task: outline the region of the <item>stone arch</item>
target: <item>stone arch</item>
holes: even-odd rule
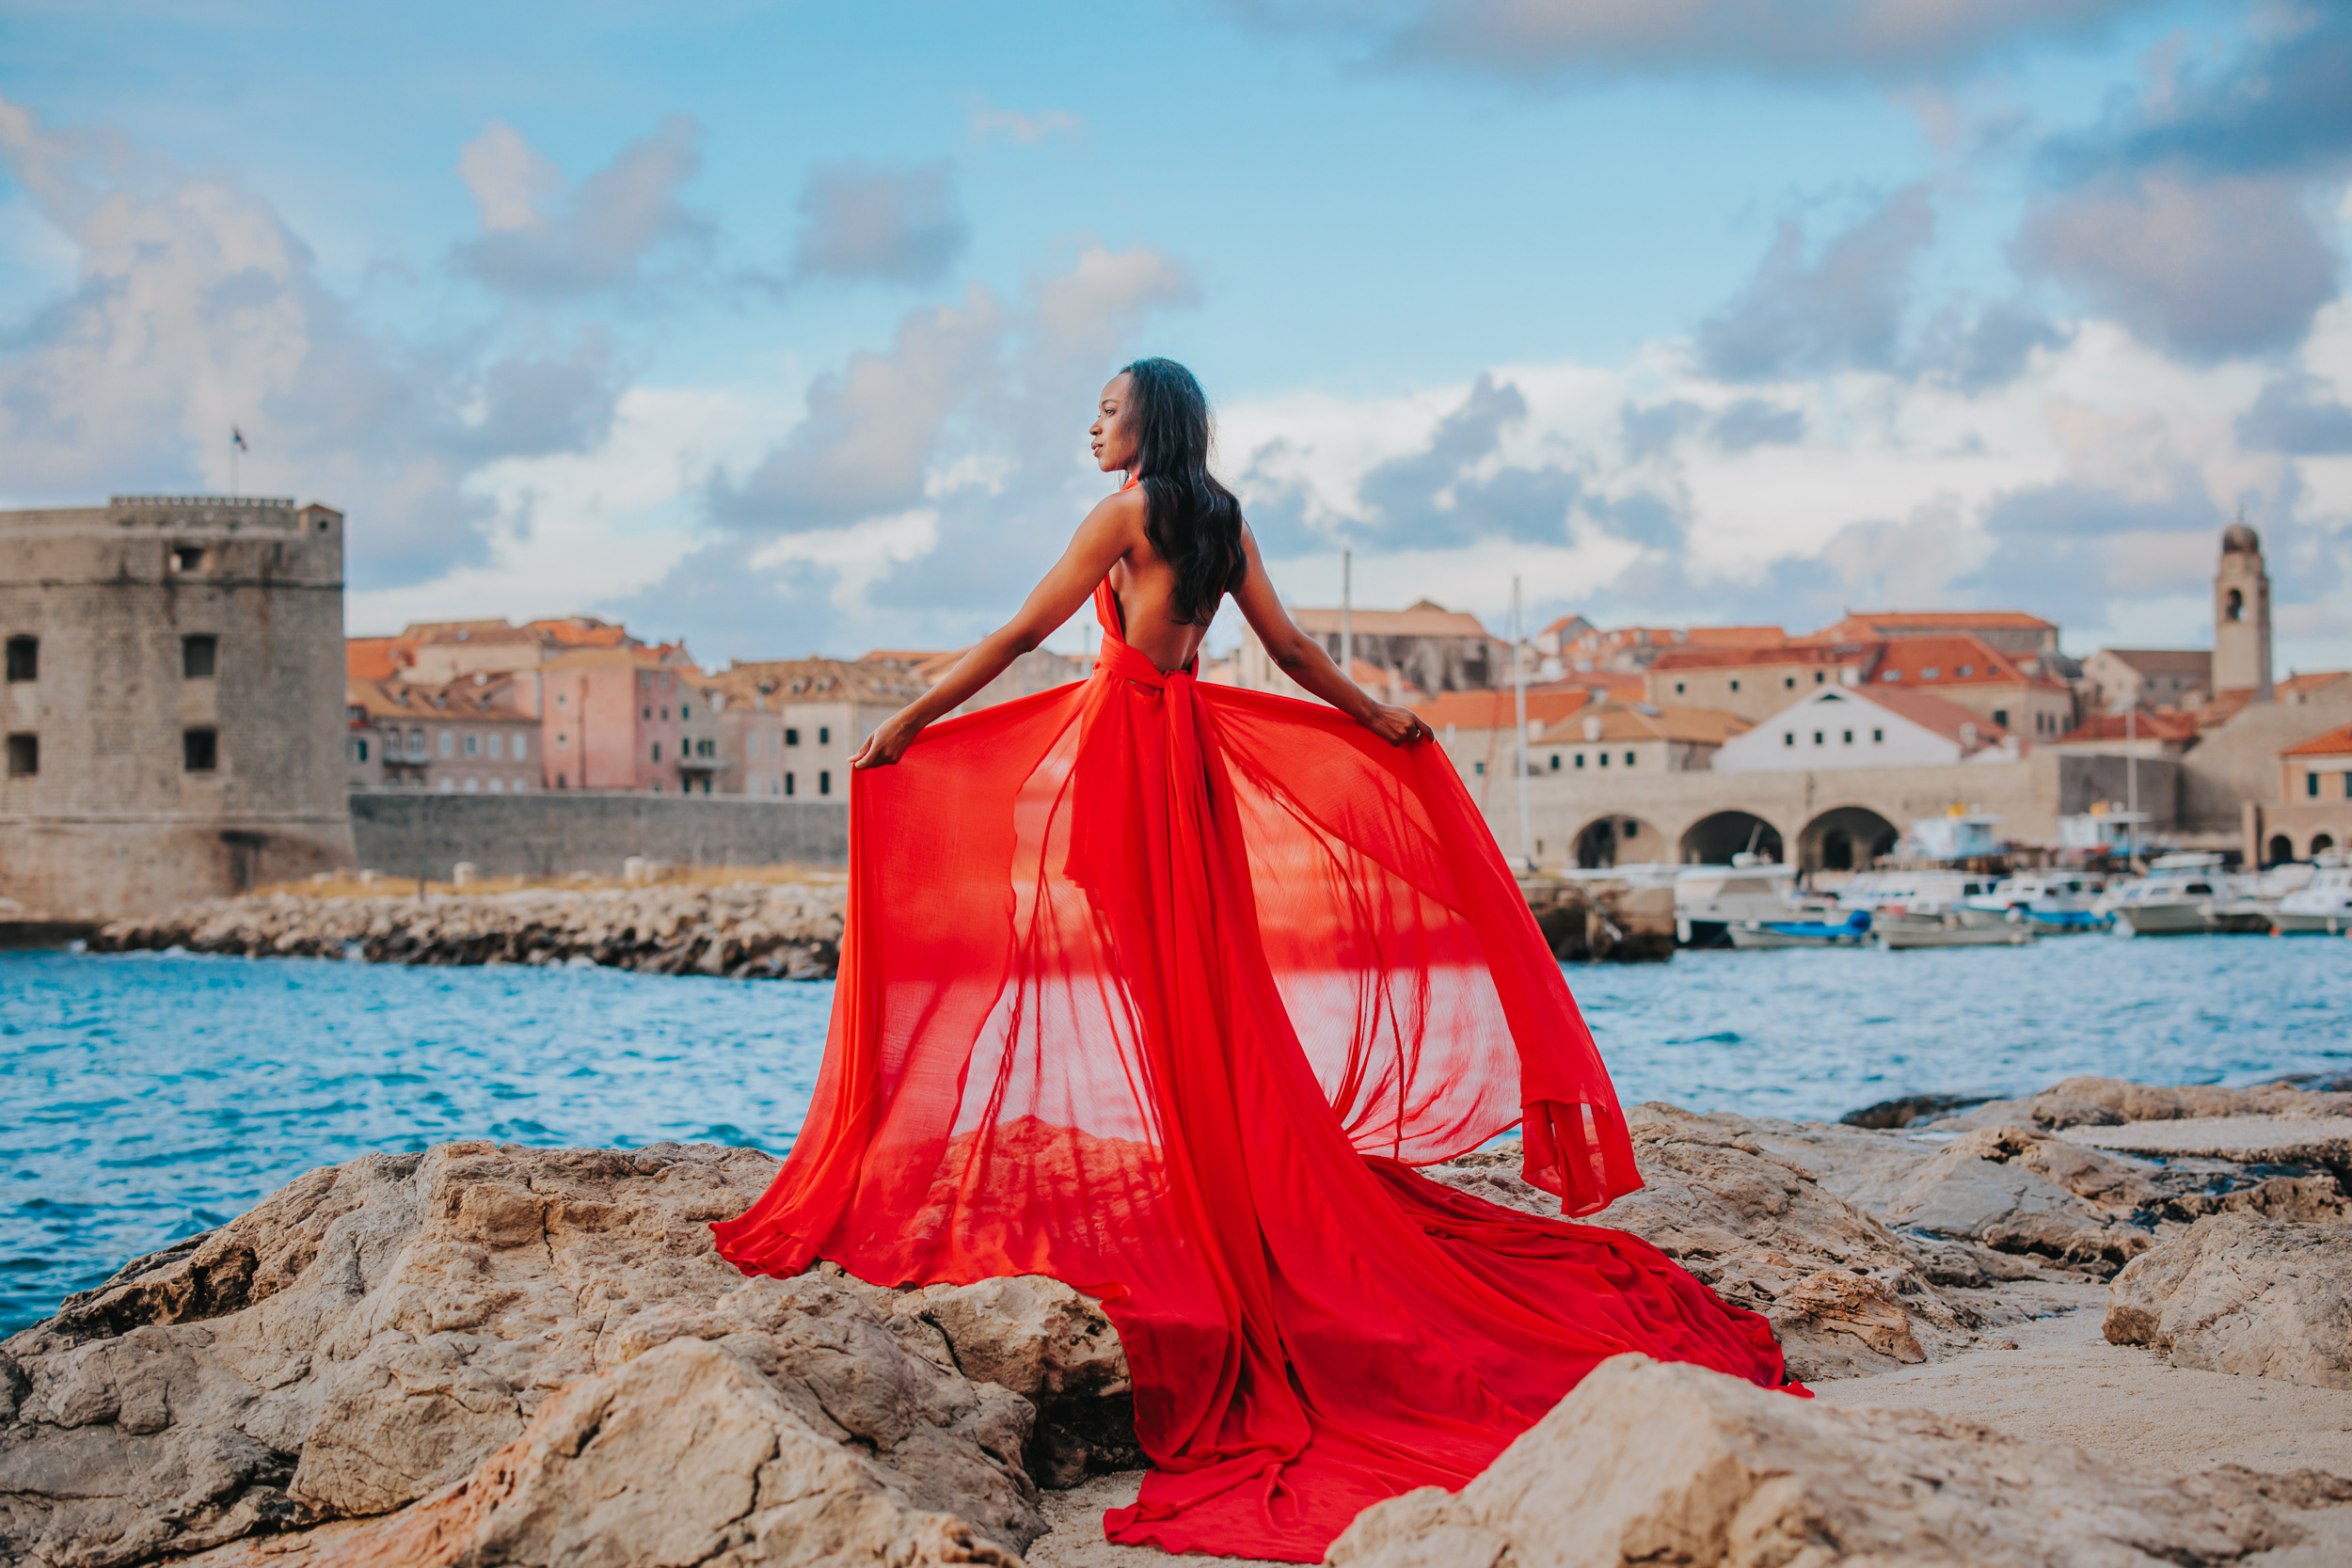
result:
[[[2274,864],[2291,862],[2296,858],[2291,839],[2286,834],[2274,834],[2268,839],[2265,858],[2265,863]]]
[[[1680,836],[1680,862],[1691,864],[1727,864],[1735,854],[1751,850],[1769,862],[1786,859],[1783,834],[1771,821],[1749,812],[1734,809],[1715,812],[1697,820]]]
[[[2315,859],[2318,855],[2335,848],[2335,840],[2329,833],[2322,832],[2314,835],[2310,844],[2309,858]]]
[[[1824,810],[1808,822],[1798,836],[1797,865],[1806,871],[1843,871],[1866,869],[1871,862],[1893,852],[1901,835],[1897,826],[1873,809],[1856,805],[1845,805]]]
[[[1613,813],[1586,823],[1575,835],[1569,859],[1578,868],[1592,869],[1667,859],[1666,839],[1653,825],[1638,817]]]

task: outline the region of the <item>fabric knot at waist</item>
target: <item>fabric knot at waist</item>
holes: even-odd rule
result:
[[[1161,671],[1149,658],[1121,641],[1106,635],[1096,660],[1096,670],[1154,689],[1165,689],[1177,680],[1193,680],[1196,673],[1198,658],[1174,671]]]

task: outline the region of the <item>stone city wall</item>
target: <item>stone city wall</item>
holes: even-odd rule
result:
[[[848,858],[847,801],[800,801],[551,791],[521,797],[389,792],[354,792],[349,800],[359,864],[393,876],[452,880],[455,864],[469,862],[483,877],[558,878],[579,870],[617,878],[631,856],[679,865],[845,865]]]

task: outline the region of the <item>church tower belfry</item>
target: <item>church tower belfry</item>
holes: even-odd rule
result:
[[[2215,639],[2212,664],[2212,687],[2215,691],[2251,689],[2255,703],[2273,699],[2270,585],[2256,531],[2241,520],[2225,529],[2214,587]]]

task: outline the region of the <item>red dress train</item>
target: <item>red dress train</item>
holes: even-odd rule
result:
[[[1104,648],[1089,681],[931,725],[895,768],[851,773],[849,918],[826,1054],[805,1127],[770,1191],[742,1217],[714,1227],[722,1253],[747,1273],[793,1275],[821,1257],[878,1284],[955,1282],[1035,1272],[1098,1297],[1121,1334],[1135,1373],[1136,1433],[1153,1465],[1136,1506],[1104,1516],[1113,1541],[1312,1562],[1363,1506],[1421,1484],[1459,1488],[1606,1356],[1631,1350],[1779,1386],[1783,1360],[1764,1320],[1728,1307],[1654,1247],[1628,1234],[1500,1209],[1415,1172],[1520,1127],[1526,1178],[1585,1215],[1639,1185],[1622,1114],[1590,1036],[1486,826],[1439,748],[1393,748],[1330,707],[1165,673],[1123,642],[1107,582],[1096,594]]]

